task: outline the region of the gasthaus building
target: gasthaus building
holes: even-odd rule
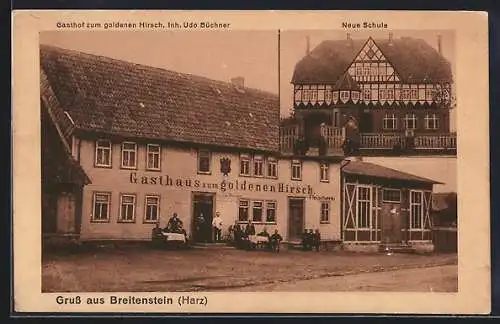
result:
[[[219,211],[226,229],[237,221],[244,223],[251,219],[259,232],[265,227],[270,232],[277,228],[287,242],[298,241],[304,228],[320,230],[323,239],[347,243],[348,247],[378,247],[382,244],[430,243],[428,209],[433,181],[355,159],[348,162],[344,156],[325,156],[317,154],[281,154],[280,137],[279,99],[277,95],[245,87],[243,78],[237,77],[230,83],[135,64],[45,45],[40,46],[41,72],[42,146],[57,147],[63,159],[55,159],[46,154],[42,158],[43,168],[56,173],[70,164],[72,177],[66,176],[64,183],[47,186],[50,177],[43,177],[43,198],[42,218],[44,237],[57,236],[72,237],[82,241],[99,240],[150,240],[152,229],[158,224],[163,228],[173,213],[177,213],[193,238],[206,240],[195,233],[194,219],[202,215],[209,223]],[[404,216],[409,221],[399,221]]]

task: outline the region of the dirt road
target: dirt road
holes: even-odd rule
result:
[[[277,284],[239,288],[233,289],[239,291],[314,291],[388,291],[423,292],[454,292],[458,291],[457,265],[446,265],[425,268],[409,269],[390,271],[358,274],[328,277],[317,279],[306,280]]]

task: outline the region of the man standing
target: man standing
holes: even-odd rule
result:
[[[273,252],[275,252],[279,253],[280,248],[280,244],[282,240],[282,238],[277,229],[275,229],[275,231],[273,235],[271,235],[270,240],[271,248]]]
[[[215,235],[215,242],[221,241],[222,237],[221,238],[222,228],[223,224],[222,219],[219,212],[216,212],[216,215],[214,219],[213,220],[212,225],[214,229]]]

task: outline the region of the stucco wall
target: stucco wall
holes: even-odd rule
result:
[[[339,164],[330,165],[329,172],[330,183],[320,183],[319,163],[314,161],[304,161],[303,166],[303,176],[302,181],[291,180],[291,160],[279,160],[278,179],[239,176],[239,153],[213,153],[211,157],[211,174],[197,174],[197,150],[193,149],[161,148],[161,172],[146,171],[146,147],[138,144],[137,170],[120,169],[120,143],[113,144],[112,157],[112,168],[94,168],[94,141],[82,141],[80,149],[80,162],[92,181],[84,190],[83,197],[81,238],[85,240],[96,239],[124,239],[131,240],[150,239],[152,228],[156,225],[143,223],[145,195],[150,194],[160,195],[160,226],[163,227],[175,211],[183,221],[187,232],[191,233],[192,211],[192,192],[215,192],[214,209],[220,212],[225,229],[238,218],[238,199],[261,200],[273,200],[277,202],[277,216],[276,224],[255,224],[258,232],[265,226],[272,232],[276,227],[286,240],[288,229],[288,197],[305,197],[305,228],[319,228],[324,238],[340,239],[340,201]],[[91,223],[93,196],[94,191],[111,192],[110,220],[106,223]],[[136,218],[134,223],[118,223],[120,193],[129,193],[136,194]],[[326,196],[331,198],[330,224],[320,224],[320,200],[310,197],[308,186],[312,187],[314,196]],[[220,160],[223,156],[231,159],[231,173],[225,178],[220,171]],[[151,178],[162,176],[164,181],[166,176],[173,180],[173,185],[151,184]],[[254,185],[254,190],[236,190],[236,186],[241,187],[244,182]],[[288,186],[288,192],[279,192],[279,183]],[[142,184],[142,177],[148,177],[148,184]],[[190,187],[186,186],[185,179],[192,179]],[[183,186],[176,185],[177,178],[183,181]],[[256,184],[261,184],[261,191],[255,191]],[[203,184],[217,185],[217,188],[203,186]],[[222,190],[221,184],[225,180],[226,190]],[[275,186],[276,192],[270,191],[271,186]],[[199,181],[199,186],[195,187],[195,180]],[[297,187],[301,188],[299,193],[295,192]]]

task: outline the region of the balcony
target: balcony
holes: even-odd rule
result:
[[[456,155],[456,150],[457,144],[456,133],[440,134],[432,134],[416,133],[413,137],[408,137],[403,133],[361,133],[359,136],[359,151],[361,155]],[[341,156],[345,155],[343,143],[346,137],[344,128],[340,128],[328,126],[323,126],[321,132],[324,140],[318,149],[311,149],[309,145],[303,141],[299,140],[299,129],[297,125],[280,126],[280,142],[282,154],[289,155],[314,155]]]

